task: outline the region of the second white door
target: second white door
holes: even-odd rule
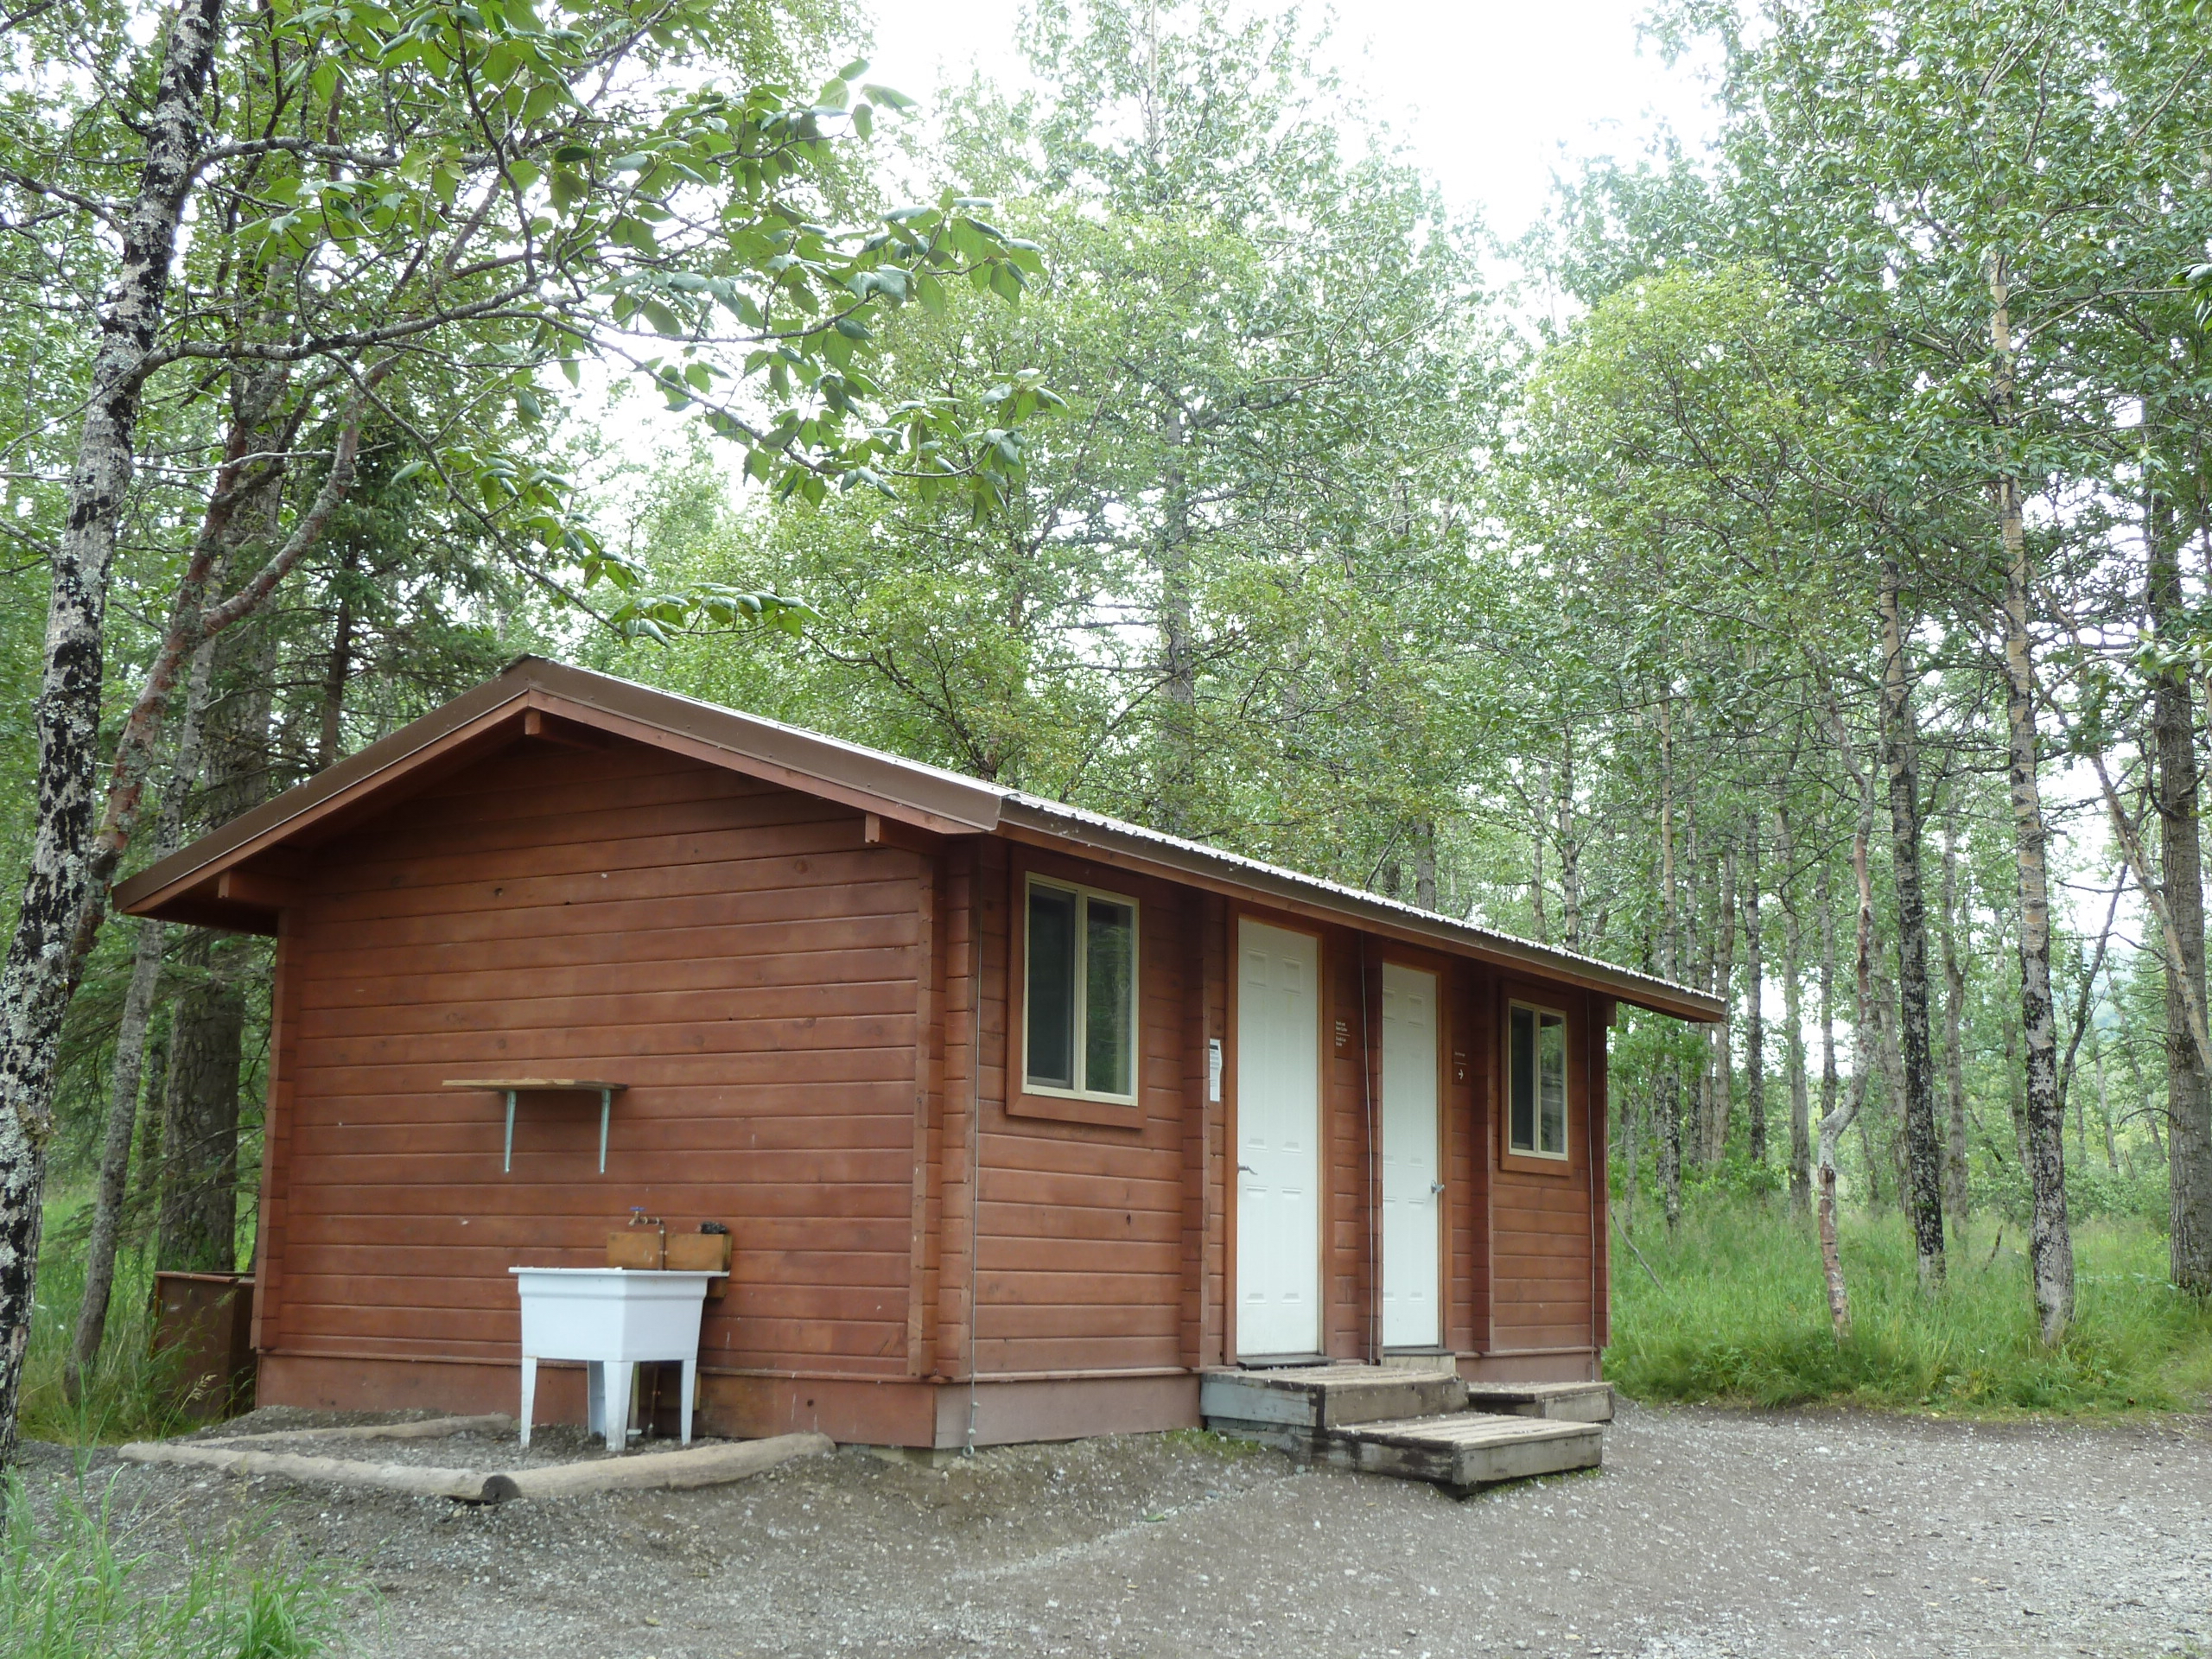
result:
[[[1385,1347],[1432,1347],[1440,1344],[1440,1207],[1439,1133],[1437,977],[1427,972],[1386,963],[1382,969],[1382,1151],[1383,1340]]]
[[[1245,919],[1239,922],[1236,1050],[1237,1185],[1236,1345],[1240,1356],[1307,1354],[1319,1351],[1319,940],[1315,937]]]

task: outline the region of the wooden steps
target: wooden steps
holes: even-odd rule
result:
[[[1201,1380],[1200,1410],[1210,1426],[1257,1439],[1320,1431],[1356,1423],[1437,1414],[1466,1408],[1467,1386],[1454,1372],[1343,1363],[1248,1370],[1227,1368],[1207,1371]]]
[[[1500,1481],[1597,1466],[1602,1455],[1602,1423],[1611,1419],[1611,1389],[1603,1383],[1469,1384],[1451,1370],[1415,1370],[1402,1363],[1380,1366],[1340,1363],[1249,1370],[1226,1368],[1210,1370],[1201,1378],[1201,1415],[1211,1428],[1278,1446],[1301,1459],[1372,1473],[1433,1481],[1460,1494]]]
[[[1339,1467],[1437,1483],[1461,1494],[1499,1482],[1598,1466],[1601,1461],[1602,1430],[1597,1424],[1463,1411],[1445,1415],[1363,1424],[1325,1433],[1318,1448],[1321,1459]]]
[[[1479,1411],[1517,1416],[1601,1424],[1611,1421],[1614,1414],[1614,1396],[1610,1383],[1600,1382],[1477,1382],[1467,1384],[1468,1407]]]

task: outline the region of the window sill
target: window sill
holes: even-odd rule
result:
[[[1554,1158],[1508,1151],[1501,1154],[1499,1166],[1501,1169],[1510,1173],[1531,1174],[1561,1179],[1570,1178],[1575,1173],[1573,1157]]]
[[[1126,1103],[1072,1096],[1043,1096],[1023,1092],[1010,1096],[1005,1109],[1009,1116],[1096,1125],[1135,1132],[1143,1129],[1145,1119],[1141,1103]]]

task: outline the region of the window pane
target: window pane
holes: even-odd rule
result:
[[[1033,1084],[1067,1089],[1075,1088],[1074,1059],[1077,932],[1075,920],[1077,897],[1073,893],[1033,886],[1028,892],[1027,1009],[1027,1079]]]
[[[1535,1011],[1517,1007],[1510,1009],[1510,1141],[1514,1151],[1535,1151]]]
[[[1087,899],[1086,952],[1085,1088],[1091,1092],[1116,1095],[1132,1094],[1131,1057],[1135,1011],[1135,919],[1134,907],[1093,898]]]
[[[1548,1154],[1564,1155],[1567,1150],[1567,1061],[1564,1019],[1560,1016],[1548,1014],[1539,1016],[1540,1150]]]

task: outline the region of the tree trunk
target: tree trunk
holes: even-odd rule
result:
[[[1678,955],[1674,828],[1673,738],[1671,695],[1662,693],[1661,704],[1660,759],[1661,792],[1661,977],[1673,980],[1678,970]],[[1667,1224],[1671,1232],[1679,1224],[1681,1210],[1681,1133],[1679,1063],[1671,1052],[1662,1061],[1655,1103],[1660,1116],[1658,1161]]]
[[[1997,513],[2006,570],[2002,609],[2010,787],[2020,905],[2021,1027],[2024,1052],[2025,1116],[2033,1204],[2030,1253],[2034,1295],[2044,1342],[2053,1346],[2063,1338],[2074,1311],[2074,1271],[2065,1186],[2063,1109],[2057,1090],[2056,1035],[2050,985],[2050,945],[2045,822],[2040,797],[2032,644],[2029,624],[2031,577],[2018,479],[2006,473],[1996,480]],[[2009,274],[2001,251],[1992,267],[1992,337],[1996,371],[1992,394],[2001,421],[2009,423],[2012,386],[2012,349],[2007,302]]]
[[[1762,815],[1754,811],[1746,846],[1745,887],[1744,899],[1746,947],[1746,1002],[1745,1103],[1748,1123],[1747,1153],[1753,1166],[1763,1167],[1766,1162],[1765,1039],[1763,1000],[1764,987],[1763,922],[1760,887],[1760,839],[1763,830]]]
[[[1784,882],[1779,893],[1783,921],[1785,1065],[1789,1110],[1789,1189],[1793,1207],[1802,1212],[1809,1203],[1810,1135],[1806,1057],[1803,1036],[1802,931],[1795,893],[1802,891],[1792,880],[1795,865],[1795,846],[1786,805],[1777,815],[1777,849]]]
[[[2116,1175],[2120,1172],[2120,1163],[2117,1150],[2110,1103],[2107,1074],[2103,1058],[2101,1041],[2093,1044],[2091,1050],[2093,1070],[2096,1086],[2103,1142],[2109,1172]]]
[[[218,961],[217,934],[194,929],[179,952],[180,965],[195,976],[175,1000],[162,1117],[162,1163],[156,1260],[162,1271],[231,1271],[235,1266],[237,1140],[244,1011],[244,994]]]
[[[2170,1204],[2170,1268],[2173,1283],[2200,1295],[2212,1294],[2212,1087],[2191,1027],[2190,1010],[2206,1007],[2206,966],[2199,812],[2200,779],[2188,668],[2178,661],[2164,668],[2152,682],[2152,715],[2156,805],[2160,826],[2160,873],[2168,925],[2164,998]],[[2188,630],[2172,513],[2162,498],[2154,497],[2144,527],[2150,556],[2148,606],[2154,635],[2162,644],[2180,639]]]
[[[1866,1029],[1867,1013],[1874,1005],[1872,976],[1873,913],[1868,853],[1872,817],[1872,789],[1862,786],[1853,845],[1853,865],[1857,897],[1855,975],[1859,1014],[1855,1023],[1853,1078],[1848,1100],[1840,1112],[1828,1104],[1819,1124],[1817,1226],[1834,1340],[1840,1344],[1850,1338],[1852,1324],[1847,1290],[1840,1260],[1837,1224],[1837,1143],[1844,1129],[1861,1115],[1871,1065]],[[1827,906],[1823,904],[1823,1039],[1828,1034],[1827,993],[1833,976],[1833,924]],[[1834,1090],[1833,1041],[1825,1041],[1824,1104],[1834,1100]]]
[[[162,320],[182,212],[202,146],[200,108],[213,59],[222,0],[186,0],[172,16],[151,105],[137,131],[143,147],[135,196],[121,224],[117,274],[99,315],[100,343],[92,363],[69,484],[65,529],[52,562],[41,688],[33,715],[38,745],[35,810],[17,919],[0,976],[0,1468],[13,1463],[22,1370],[30,1334],[56,1050],[77,968],[72,945],[87,903],[105,658],[105,619],[116,531],[127,504],[142,391],[140,368]]]
[[[345,584],[358,569],[358,556],[349,550],[341,563],[339,595],[331,648],[323,685],[316,754],[316,771],[325,770],[340,758],[342,744],[342,715],[344,697],[352,671],[353,620],[349,593]]]
[[[1955,1229],[1962,1229],[1969,1216],[1967,1103],[1963,1071],[1963,1019],[1966,984],[1956,946],[1956,836],[1955,825],[1948,822],[1945,829],[1940,913],[1942,963],[1945,985],[1947,1136],[1945,1166],[1945,1206]]]
[[[1562,914],[1566,948],[1577,952],[1582,950],[1581,882],[1579,840],[1573,824],[1573,753],[1571,734],[1563,746],[1562,762],[1557,775],[1556,813],[1559,840]]]
[[[1821,1074],[1820,1086],[1821,1118],[1823,1122],[1835,1115],[1839,1101],[1839,1076],[1836,1054],[1834,1009],[1836,957],[1834,921],[1827,866],[1823,860],[1815,874],[1815,905],[1819,918],[1820,954],[1817,986],[1821,1009]],[[1808,1170],[1804,1191],[1808,1198],[1811,1186]],[[1793,1164],[1797,1151],[1793,1135]],[[1808,1144],[1806,1149],[1808,1159],[1812,1151]],[[1793,1166],[1793,1186],[1796,1171]]]
[[[1909,1197],[1921,1287],[1925,1293],[1940,1287],[1945,1274],[1942,1157],[1934,1118],[1928,1001],[1926,923],[1920,863],[1921,835],[1917,738],[1910,696],[1897,566],[1893,560],[1882,561],[1880,595],[1884,635],[1883,729],[1892,842],[1892,870],[1898,918],[1897,1042],[1903,1072],[1897,1102],[1903,1114]]]
[[[1714,1050],[1713,1080],[1701,1156],[1707,1166],[1725,1159],[1727,1137],[1733,1113],[1734,1075],[1732,1018],[1726,1017],[1712,1028]],[[1732,1016],[1738,925],[1738,852],[1732,836],[1724,842],[1719,895],[1719,943],[1714,966],[1713,990]]]
[[[1438,893],[1435,825],[1433,821],[1424,820],[1415,825],[1414,840],[1414,902],[1421,910],[1434,912],[1438,906]]]
[[[240,950],[233,941],[194,930],[179,951],[181,963],[202,971],[178,996],[173,1015],[170,1067],[163,1105],[164,1158],[157,1261],[165,1270],[194,1270],[202,1260],[220,1272],[233,1266],[239,1093],[245,1003]],[[213,693],[203,719],[204,790],[200,807],[212,823],[228,823],[267,798],[270,772],[270,736],[276,658],[275,630],[257,621],[240,625],[211,643]],[[259,518],[273,531],[280,494],[270,489],[236,521],[243,526]]]
[[[93,1218],[88,1240],[85,1288],[65,1369],[65,1394],[73,1406],[80,1398],[83,1376],[93,1367],[104,1339],[128,1181],[131,1146],[139,1115],[145,1044],[162,968],[165,929],[158,920],[139,922],[132,971],[118,1032],[111,1073],[110,1105],[95,1192]],[[155,846],[156,861],[175,849],[181,841],[185,802],[199,769],[199,737],[212,677],[213,644],[196,652]]]
[[[1550,944],[1550,925],[1547,913],[1544,859],[1545,830],[1540,817],[1530,838],[1531,855],[1529,891],[1534,937],[1539,944]]]
[[[1164,430],[1166,453],[1161,488],[1165,518],[1159,549],[1160,670],[1166,707],[1166,748],[1160,785],[1159,827],[1178,835],[1190,831],[1195,802],[1198,745],[1195,702],[1194,601],[1192,563],[1192,525],[1186,451],[1190,438],[1187,412],[1171,392]]]

